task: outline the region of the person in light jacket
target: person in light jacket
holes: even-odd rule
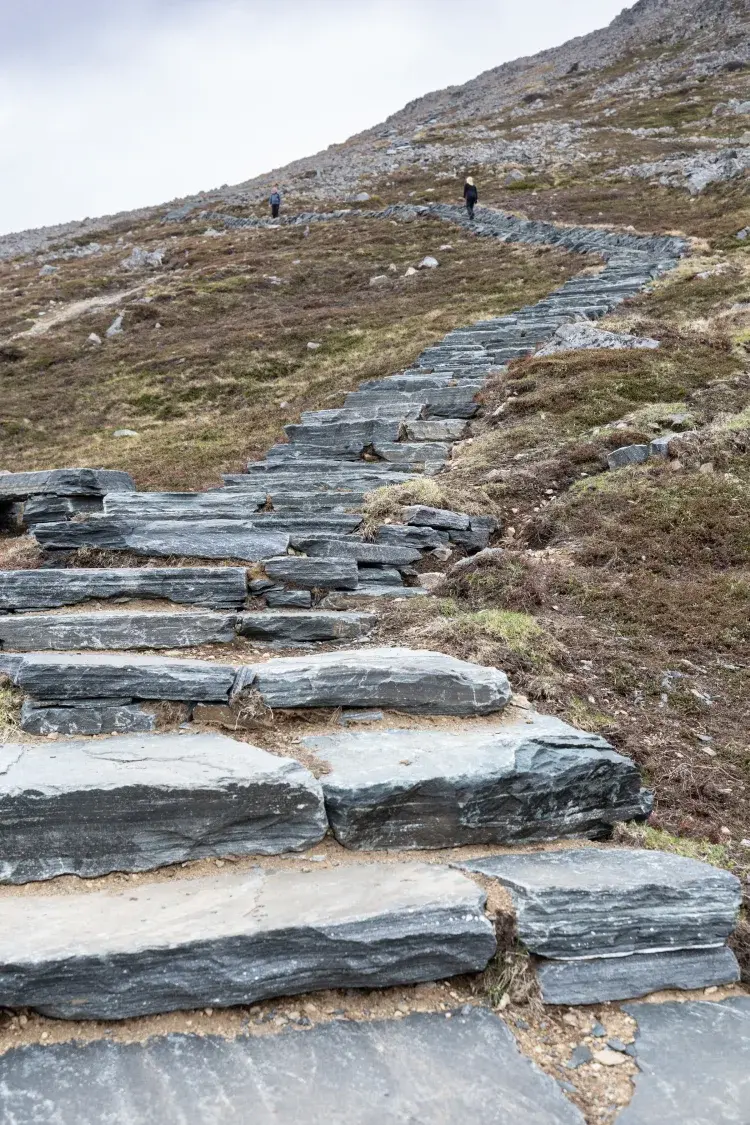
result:
[[[468,176],[465,183],[463,193],[469,219],[472,221],[474,220],[474,208],[478,200],[478,193],[472,177]]]
[[[281,195],[277,184],[275,184],[269,198],[269,202],[271,207],[272,220],[279,217],[279,213],[281,202]]]

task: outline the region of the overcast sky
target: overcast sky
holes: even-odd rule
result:
[[[358,0],[0,0],[0,233],[128,209],[243,180],[326,147],[378,122],[420,94],[467,80],[504,61],[535,52],[607,24],[631,0]]]

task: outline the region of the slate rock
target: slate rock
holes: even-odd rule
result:
[[[230,643],[236,639],[235,626],[237,615],[202,612],[123,612],[70,613],[64,614],[12,614],[0,616],[0,645],[5,649],[30,652],[48,650],[115,650],[193,647],[205,644]]]
[[[592,1061],[593,1057],[592,1053],[589,1047],[583,1043],[574,1048],[568,1061],[564,1064],[567,1069],[577,1069],[581,1066]]]
[[[0,499],[24,500],[33,495],[45,493],[61,496],[102,496],[109,492],[135,491],[135,483],[130,474],[118,470],[96,469],[75,469],[69,468],[4,474],[0,476]]]
[[[493,713],[502,710],[509,700],[511,692],[507,677],[499,670],[469,663],[440,653],[400,648],[374,648],[357,651],[333,652],[307,656],[273,659],[262,664],[246,666],[239,672],[235,692],[251,686],[259,691],[266,704],[273,708],[322,707],[381,707],[421,714],[469,715]]]
[[[470,519],[468,515],[421,505],[414,505],[403,508],[403,517],[406,524],[431,527],[444,530],[468,531],[470,526]]]
[[[144,599],[157,598],[179,603],[220,608],[242,607],[247,594],[245,569],[232,567],[180,568],[149,568],[91,569],[76,568],[9,571],[0,570],[0,609],[53,608],[81,603],[89,599],[125,598]]]
[[[750,1102],[750,998],[742,996],[715,1003],[696,1001],[628,1005],[625,1010],[637,1022],[636,1053],[639,1071],[635,1078],[635,1091],[629,1105],[619,1114],[618,1125],[736,1125],[745,1123]]]
[[[451,529],[449,533],[450,540],[457,545],[461,546],[470,553],[474,553],[487,547],[491,537],[498,527],[498,521],[492,516],[471,516],[468,530]]]
[[[565,849],[553,852],[499,856],[470,862],[469,867],[499,880],[509,891],[518,914],[518,935],[531,952],[548,957],[585,957],[722,945],[735,926],[741,898],[741,886],[738,877],[706,863],[675,854],[645,849]]]
[[[143,735],[92,742],[59,742],[52,744],[6,744],[0,748],[0,883],[25,883],[70,874],[89,877],[116,871],[139,871],[206,857],[302,851],[324,837],[327,826],[320,785],[301,764],[218,734]]]
[[[609,469],[613,470],[635,464],[641,464],[648,460],[650,453],[650,447],[646,444],[635,444],[621,447],[613,451],[608,455],[607,460]]]
[[[585,1125],[579,1110],[562,1095],[555,1082],[520,1053],[507,1026],[490,1011],[476,1008],[465,1014],[417,1013],[400,1020],[340,1021],[319,1025],[301,1035],[296,1029],[269,1036],[242,1036],[235,1038],[174,1034],[150,1037],[144,1042],[125,1042],[106,1039],[11,1048],[0,1057],[0,1081],[7,1113],[15,1125],[139,1125],[158,1120],[159,1125],[183,1125],[188,1121],[209,1125],[235,1125],[243,1120],[259,1125],[333,1125],[343,1121],[354,1125],[459,1125]]]
[[[222,702],[227,700],[234,684],[236,670],[232,666],[202,661],[144,655],[95,654],[88,655],[36,653],[23,657],[13,677],[14,684],[40,700],[73,700],[129,697],[133,699]]]
[[[151,732],[156,728],[156,715],[129,700],[99,699],[81,699],[72,704],[26,700],[22,704],[20,721],[21,729],[27,733],[45,736],[52,733],[68,736]]]
[[[283,532],[258,530],[251,521],[217,519],[193,520],[166,520],[139,522],[104,516],[81,523],[57,523],[38,525],[34,532],[37,541],[46,549],[77,549],[84,546],[116,550],[128,550],[144,556],[174,556],[241,559],[249,562],[260,561],[283,553],[289,548],[289,536]]]
[[[391,567],[367,566],[359,565],[359,572],[360,585],[383,585],[392,587],[395,586],[404,585],[400,571]]]
[[[412,526],[401,524],[384,524],[376,530],[375,542],[412,547],[422,550],[432,550],[448,543],[450,538],[447,532],[428,527]]]
[[[282,586],[273,585],[265,591],[266,604],[270,608],[288,608],[307,609],[312,607],[312,594],[310,590],[294,589],[288,589]]]
[[[314,641],[350,640],[360,638],[374,627],[377,620],[375,614],[330,611],[322,610],[299,611],[293,610],[269,610],[243,613],[239,618],[239,632],[241,636],[260,640],[296,643]],[[2,628],[2,619],[0,619],[0,636]]]
[[[190,520],[213,519],[228,519],[251,520],[254,513],[266,503],[266,492],[260,489],[253,492],[244,490],[240,493],[218,491],[205,493],[169,493],[149,492],[117,493],[106,495],[103,502],[105,514],[135,521],[144,521],[186,519]]]
[[[467,435],[468,429],[466,421],[462,419],[430,419],[406,422],[406,439],[413,442],[451,442],[460,440]]]
[[[267,575],[276,582],[289,583],[310,589],[319,588],[354,590],[358,584],[358,572],[356,560],[349,558],[311,558],[289,555],[266,559],[264,566]]]
[[[447,443],[413,442],[395,442],[377,441],[373,446],[375,453],[385,461],[414,466],[426,464],[442,464],[451,456],[451,445]]]
[[[302,549],[311,557],[353,558],[359,563],[400,567],[407,566],[421,558],[420,550],[412,547],[370,542],[354,538],[339,540],[333,540],[329,538],[310,537],[300,541]]]
[[[727,946],[707,949],[687,949],[658,953],[640,953],[624,956],[571,960],[540,960],[537,965],[537,975],[544,1003],[558,1005],[585,1005],[639,997],[665,989],[688,990],[735,983],[741,978],[735,956]]]
[[[434,730],[390,730],[307,737],[302,743],[330,768],[322,779],[330,823],[339,842],[353,848],[428,848],[555,839],[575,835],[606,835],[615,822],[645,816],[651,808],[649,795],[642,790],[637,768],[597,735],[588,735],[552,717],[536,715],[487,730],[454,733]],[[491,859],[468,867],[493,875]]]
[[[301,424],[284,426],[290,444],[298,444],[304,446],[312,446],[319,450],[325,450],[328,455],[339,456],[346,454],[354,454],[358,456],[366,447],[383,442],[398,442],[401,424],[400,420],[377,419],[370,421],[341,421],[328,424]]]
[[[483,912],[485,893],[460,873],[431,865],[405,863],[332,868],[309,872],[252,870],[198,879],[179,879],[85,894],[28,896],[0,899],[0,1008],[30,1007],[52,1017],[76,1019],[119,1019],[188,1008],[226,1007],[319,989],[357,987],[380,988],[483,970],[496,950],[495,931]]]
[[[78,515],[92,515],[103,512],[103,501],[101,497],[92,496],[78,497],[57,496],[53,494],[43,494],[32,496],[24,503],[22,520],[24,528],[33,529],[37,524],[67,520],[71,519]]]

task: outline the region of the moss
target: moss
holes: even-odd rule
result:
[[[612,726],[612,718],[589,704],[580,697],[573,694],[568,701],[566,709],[566,718],[576,727],[585,731],[600,731]]]
[[[719,868],[728,868],[732,866],[728,849],[725,845],[712,843],[707,840],[676,836],[667,831],[646,825],[636,825],[632,824],[627,826],[625,833],[619,832],[620,836],[626,835],[627,839],[637,846],[651,850],[663,851],[708,863]]]

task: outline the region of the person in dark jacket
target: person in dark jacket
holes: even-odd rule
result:
[[[463,193],[469,218],[472,222],[474,219],[474,208],[478,200],[478,193],[472,177],[470,175],[466,180]]]
[[[277,185],[275,184],[269,199],[269,201],[271,208],[272,219],[275,219],[279,217],[279,213],[281,202],[281,196]]]

